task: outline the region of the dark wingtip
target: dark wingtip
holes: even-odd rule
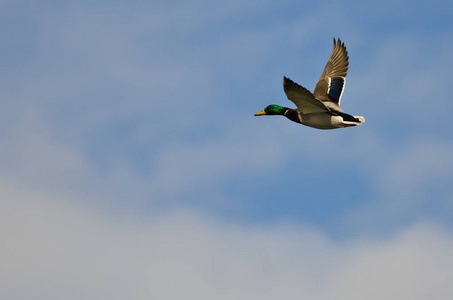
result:
[[[284,75],[283,86],[285,93],[288,89],[293,88],[294,88],[295,83],[290,79],[285,76]]]
[[[293,81],[285,76],[284,77],[284,81],[283,79],[284,85],[287,84],[293,83]]]
[[[337,39],[333,38],[334,43],[334,47],[338,46],[336,45],[343,47],[344,47],[344,44],[339,37]]]
[[[348,54],[346,50],[346,46],[344,45],[344,41],[343,43],[339,37],[336,40],[334,37],[334,44],[333,48],[339,47],[344,48],[345,52],[346,51],[346,55]]]
[[[292,80],[288,78],[285,76],[284,75],[283,80],[284,85],[287,84],[289,83],[287,82],[292,82]]]

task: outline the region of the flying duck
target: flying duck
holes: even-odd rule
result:
[[[345,86],[345,78],[347,74],[349,62],[349,57],[344,43],[338,38],[337,42],[334,37],[333,44],[333,50],[321,76],[317,83],[313,93],[286,77],[283,78],[283,87],[288,99],[292,101],[298,108],[294,109],[277,105],[269,105],[263,110],[255,114],[255,116],[268,115],[281,115],[285,116],[292,121],[311,127],[319,129],[332,129],[349,127],[363,124],[366,120],[361,116],[354,116],[344,113],[340,107],[340,102]]]

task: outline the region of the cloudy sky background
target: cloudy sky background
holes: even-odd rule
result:
[[[184,298],[213,299],[452,299],[453,295],[453,187],[453,143],[450,120],[452,111],[450,74],[452,69],[453,6],[450,1],[384,1],[378,2],[333,1],[134,1],[0,1],[0,117],[0,299],[177,299]],[[285,75],[312,91],[332,50],[332,37],[341,37],[350,54],[350,67],[341,107],[349,113],[367,118],[364,126],[340,130],[322,131],[298,125],[279,117],[252,117],[270,103],[292,106],[283,93],[282,79]]]

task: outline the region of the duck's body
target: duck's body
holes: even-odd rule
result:
[[[284,108],[288,109],[282,114],[292,121],[311,127],[319,129],[330,129],[341,128],[358,125],[357,122],[361,122],[360,119],[364,117],[355,116],[356,117],[343,113],[339,112],[333,113],[320,113],[302,114],[296,109]]]
[[[364,123],[365,119],[360,116],[352,116],[343,112],[339,106],[345,83],[345,78],[347,74],[349,57],[344,45],[339,38],[337,43],[334,38],[334,47],[326,66],[316,86],[313,94],[309,91],[288,78],[284,77],[284,90],[289,100],[296,104],[297,109],[293,109],[276,105],[270,105],[260,112],[255,114],[255,116],[264,115],[283,115],[295,122],[311,127],[319,129],[334,129],[360,125]]]

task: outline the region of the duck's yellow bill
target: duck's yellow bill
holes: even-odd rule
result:
[[[266,112],[263,110],[259,112],[254,114],[254,116],[266,115]]]

